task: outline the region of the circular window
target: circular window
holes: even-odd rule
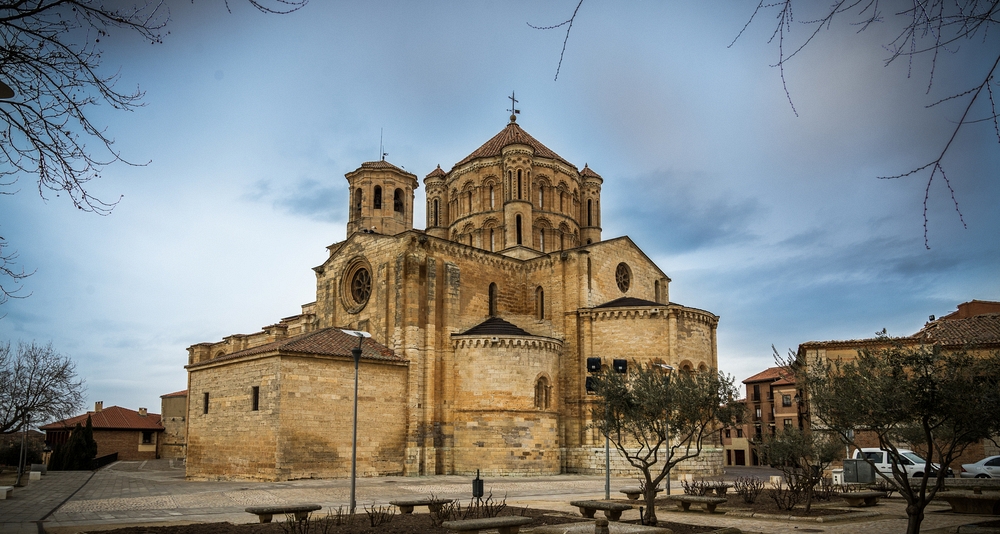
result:
[[[631,279],[631,273],[627,264],[623,263],[619,263],[616,269],[616,273],[615,274],[618,287],[623,293],[629,290]]]
[[[341,299],[346,310],[350,313],[356,313],[363,309],[371,296],[372,290],[372,279],[371,268],[363,258],[357,258],[345,269],[342,281]]]

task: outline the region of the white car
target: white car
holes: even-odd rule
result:
[[[973,464],[963,464],[960,477],[965,478],[1000,478],[1000,455],[987,457]]]
[[[894,476],[889,452],[878,448],[862,448],[854,451],[853,459],[867,459],[872,461],[878,471],[890,477]],[[907,474],[908,478],[924,478],[924,472],[927,462],[911,450],[898,449],[899,457],[898,464]],[[931,463],[930,476],[935,476],[940,465]],[[947,476],[953,476],[949,467],[946,472]]]

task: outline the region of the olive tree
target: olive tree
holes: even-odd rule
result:
[[[888,348],[859,351],[857,357],[849,361],[822,359],[806,362],[799,360],[794,365],[808,365],[807,380],[811,410],[820,424],[857,449],[864,434],[876,439],[892,460],[892,475],[879,473],[881,477],[894,484],[907,503],[908,534],[919,532],[926,506],[943,487],[947,466],[955,461],[969,446],[997,435],[1000,431],[1000,418],[994,417],[1000,410],[1000,353],[974,354],[964,350],[945,350],[940,345],[911,347],[891,343]],[[911,448],[927,460],[923,472],[937,475],[911,479],[898,461],[899,449]],[[936,469],[931,463],[936,463],[942,468]]]
[[[754,445],[763,461],[780,470],[792,486],[806,490],[806,513],[810,512],[814,488],[822,479],[824,470],[843,455],[843,443],[832,434],[814,431],[806,431],[795,428],[785,428],[772,435],[763,435]]]
[[[738,394],[732,377],[713,370],[694,372],[670,372],[662,366],[632,364],[624,375],[608,369],[596,378],[596,392],[602,400],[593,410],[593,424],[631,465],[641,472],[643,479],[645,507],[644,524],[655,525],[657,521],[655,510],[656,487],[669,475],[671,469],[681,462],[699,456],[707,440],[713,439],[721,426],[735,424],[738,415],[742,414],[743,405],[735,400]]]

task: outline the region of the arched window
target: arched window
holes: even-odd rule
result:
[[[363,190],[360,188],[358,188],[355,193],[355,213],[356,217],[361,217],[363,198]]]
[[[586,204],[587,208],[587,226],[593,226],[593,209],[592,200],[588,199]]]
[[[587,274],[588,290],[590,290],[592,286],[592,269],[591,260],[588,256],[587,261]],[[588,242],[589,244],[589,239]]]
[[[470,214],[473,210],[473,194],[471,190],[468,193],[468,210]]]
[[[495,251],[495,233],[493,228],[490,228],[489,233],[489,250],[491,251]]]
[[[513,197],[513,178],[512,171],[508,171],[507,192],[505,196],[506,200],[511,200]]]
[[[560,233],[559,238],[559,246],[560,250],[564,250],[565,248],[565,235],[562,233]]]
[[[543,376],[536,381],[535,390],[535,407],[539,409],[548,409],[550,405],[550,386],[547,378]]]
[[[538,191],[539,195],[539,199],[538,200],[540,209],[544,208],[544,192],[543,187],[540,183],[539,186]]]
[[[517,199],[520,200],[523,198],[522,193],[522,173],[521,169],[517,169]]]
[[[516,242],[517,246],[522,244],[522,226],[521,217],[518,213],[515,218]]]
[[[395,212],[402,213],[404,212],[404,204],[403,193],[402,189],[397,188],[394,192],[393,206]]]
[[[495,209],[495,194],[493,185],[490,185],[489,190],[489,204],[491,209]]]
[[[544,320],[545,309],[544,296],[544,291],[542,287],[538,286],[535,291],[536,318],[540,320]]]
[[[433,201],[432,218],[433,223],[432,226],[439,226],[439,199],[434,199]]]
[[[545,234],[544,229],[540,229],[539,232],[539,250],[543,252],[545,251]]]
[[[661,300],[660,288],[660,284],[659,280],[655,280],[657,281],[654,281],[654,301],[659,303]]]
[[[700,372],[704,372],[708,370],[708,369],[707,365],[703,362],[698,364],[698,371]]]
[[[491,283],[489,287],[488,296],[489,301],[488,304],[488,314],[492,317],[497,315],[498,288],[496,283]]]
[[[382,207],[382,189],[380,185],[375,185],[373,193],[373,209],[380,210]]]

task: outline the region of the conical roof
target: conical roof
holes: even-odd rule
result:
[[[476,159],[500,155],[503,148],[510,145],[519,144],[530,146],[534,151],[536,156],[558,160],[575,169],[575,166],[538,141],[520,127],[512,117],[511,122],[502,130],[479,148],[455,165],[457,167]]]

